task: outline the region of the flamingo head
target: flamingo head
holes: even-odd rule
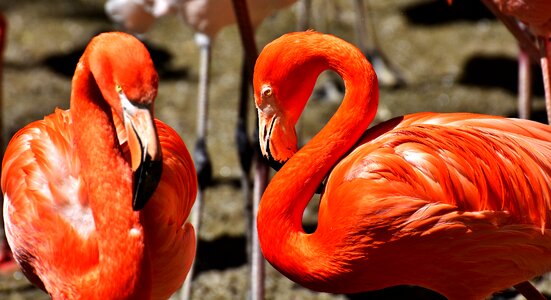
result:
[[[157,94],[158,77],[149,54],[144,45],[131,35],[120,33],[105,33],[98,36],[90,43],[91,47],[100,48],[89,52],[89,67],[105,100],[111,107],[113,112],[124,123],[127,133],[131,159],[131,167],[134,175],[133,182],[133,209],[138,210],[142,209],[154,192],[160,180],[162,171],[162,153],[153,114],[154,100]]]
[[[258,57],[255,67],[253,80],[255,103],[258,111],[259,123],[259,133],[260,147],[263,154],[272,164],[281,165],[291,158],[297,151],[297,138],[295,126],[311,94],[318,76],[327,66],[324,60],[311,51],[308,45],[310,41],[304,41],[304,39],[315,38],[315,33],[303,35],[287,34],[275,40],[266,46]]]

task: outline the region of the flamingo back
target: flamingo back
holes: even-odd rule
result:
[[[333,246],[339,253],[330,260],[336,263],[330,270],[339,270],[343,291],[362,285],[358,280],[370,282],[370,286],[380,288],[401,283],[420,285],[440,292],[451,299],[464,299],[465,295],[474,295],[474,300],[487,296],[488,291],[499,290],[551,270],[551,226],[550,221],[551,193],[551,127],[530,121],[472,114],[448,114],[420,113],[396,118],[367,131],[349,154],[338,163],[330,174],[320,204],[317,234],[323,245],[335,244],[336,231],[346,235],[346,244]],[[361,276],[349,270],[364,270]],[[357,279],[341,274],[354,274]],[[326,274],[326,278],[333,278],[333,274]]]
[[[384,186],[383,193],[393,190],[398,193],[413,195],[429,201],[450,204],[463,211],[479,211],[486,210],[507,211],[518,223],[538,225],[543,230],[550,227],[551,188],[548,184],[551,180],[551,128],[543,124],[522,120],[472,114],[446,114],[420,113],[391,120],[366,132],[353,151],[336,166],[329,180],[334,180],[330,186],[338,186],[341,182],[367,178],[373,184]]]

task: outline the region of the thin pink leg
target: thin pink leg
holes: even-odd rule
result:
[[[551,122],[551,72],[550,65],[551,53],[551,49],[550,45],[549,38],[542,37],[538,37],[538,40],[540,48],[540,52],[541,56],[540,60],[542,71],[544,84],[546,109],[548,118],[548,123]]]
[[[531,64],[531,60],[529,55],[524,49],[521,44],[519,45],[518,66],[518,108],[519,118],[526,119],[530,119],[531,109],[532,87]]]
[[[528,300],[546,300],[547,298],[540,292],[528,281],[524,281],[514,286],[514,288]]]

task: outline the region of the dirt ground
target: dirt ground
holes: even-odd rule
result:
[[[399,115],[421,111],[458,112],[465,111],[516,117],[516,62],[517,46],[513,38],[478,1],[458,1],[450,7],[442,0],[370,0],[368,17],[374,24],[380,46],[388,58],[403,75],[408,84],[399,88],[381,88],[377,122]],[[76,62],[90,38],[100,32],[116,29],[105,15],[102,0],[1,0],[0,9],[8,16],[9,28],[4,75],[4,128],[3,137],[6,142],[21,126],[52,112],[55,107],[69,108],[70,80]],[[245,299],[248,287],[245,241],[245,222],[243,197],[239,188],[240,171],[234,143],[234,128],[239,87],[242,52],[236,27],[231,25],[219,34],[214,48],[210,94],[211,98],[208,146],[213,160],[214,185],[207,190],[197,260],[197,272],[193,282],[193,299]],[[198,71],[198,50],[194,42],[193,32],[176,16],[159,19],[150,32],[142,36],[149,46],[160,75],[160,84],[155,116],[177,129],[190,150],[196,141],[196,106]],[[266,282],[266,299],[440,299],[436,294],[416,288],[400,287],[363,295],[332,295],[308,291],[285,278],[268,266]],[[351,0],[314,0],[312,29],[331,33],[355,43],[353,6]],[[341,92],[331,93],[321,87],[331,76],[323,76],[313,100],[308,105],[300,127],[301,137],[306,140],[313,136],[339,105]],[[282,34],[296,29],[296,7],[292,6],[270,17],[257,29],[258,48]],[[20,272],[0,277],[0,299],[47,299],[46,295],[29,285]],[[543,117],[543,93],[539,67],[534,67],[534,118]],[[306,223],[315,222],[315,211],[308,211]],[[514,298],[515,293],[503,293],[494,299]]]

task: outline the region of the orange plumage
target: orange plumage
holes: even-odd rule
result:
[[[492,0],[504,14],[515,17],[529,26],[532,32],[538,36],[549,37],[551,33],[551,2],[544,0]]]
[[[182,140],[172,128],[151,117],[153,101],[156,94],[158,78],[146,48],[138,41],[129,35],[118,33],[101,34],[92,40],[80,61],[74,76],[70,110],[57,110],[43,120],[34,122],[21,129],[10,141],[3,160],[1,185],[5,198],[4,212],[7,237],[16,259],[29,279],[44,289],[55,299],[167,299],[183,282],[195,255],[195,239],[193,227],[186,222],[196,194],[196,178],[192,161]],[[152,194],[144,208],[140,209],[136,195],[144,191]],[[162,174],[153,173],[142,164],[154,165],[162,156]],[[160,175],[157,187],[147,177]],[[141,171],[145,174],[143,178],[135,174]]]
[[[255,99],[259,114],[261,148],[265,156],[285,164],[272,180],[262,198],[258,216],[258,231],[262,250],[266,259],[287,277],[313,290],[340,293],[355,293],[404,284],[419,285],[436,291],[451,299],[482,299],[493,293],[530,279],[551,269],[551,127],[531,121],[465,113],[419,113],[396,118],[365,131],[374,117],[378,101],[377,79],[372,67],[358,49],[336,37],[313,32],[286,34],[266,46],[258,59],[254,75]],[[297,150],[294,126],[310,95],[317,76],[327,68],[339,73],[345,82],[346,93],[340,107],[325,127],[301,149]],[[302,228],[302,213],[318,187],[326,179],[320,203],[317,230],[308,235]]]

